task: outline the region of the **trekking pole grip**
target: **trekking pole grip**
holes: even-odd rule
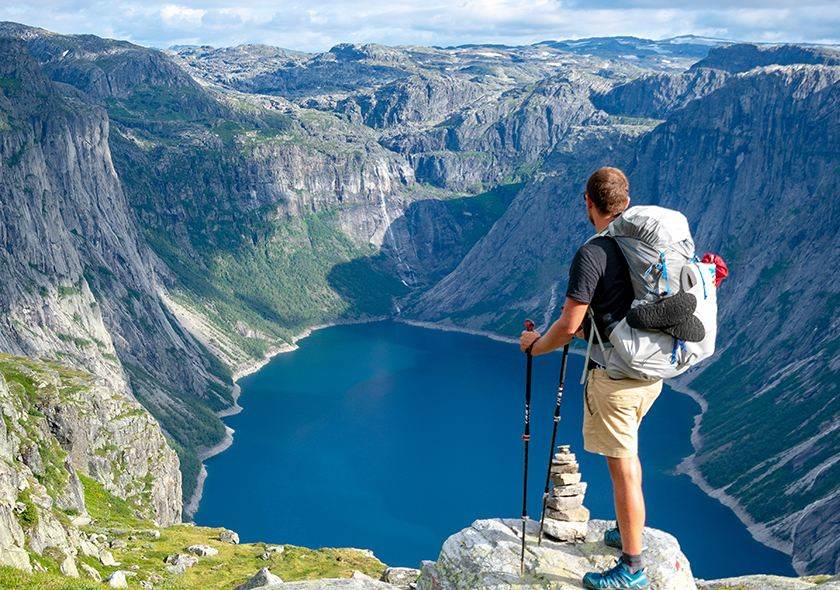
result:
[[[533,332],[535,329],[535,325],[534,321],[530,319],[526,319],[524,322],[525,332]],[[535,344],[537,340],[534,340],[525,352],[530,360],[532,356],[532,349]]]

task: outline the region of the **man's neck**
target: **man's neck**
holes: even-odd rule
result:
[[[599,216],[593,216],[593,223],[595,227],[596,233],[599,233],[606,229],[613,220],[614,218],[610,216]]]

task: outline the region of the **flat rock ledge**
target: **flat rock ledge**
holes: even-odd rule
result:
[[[750,575],[746,576],[707,581],[703,580],[697,580],[697,585],[700,590],[807,590],[811,589],[818,590],[840,590],[840,575],[829,579],[824,579],[819,576],[814,576],[802,578],[794,578],[766,575]]]
[[[469,527],[449,537],[444,544],[437,562],[425,562],[417,586],[418,590],[537,589],[566,590],[582,588],[581,579],[586,572],[612,567],[621,552],[605,546],[603,542],[604,531],[613,526],[614,522],[591,520],[585,539],[577,543],[559,543],[544,537],[541,547],[537,545],[538,523],[528,520],[526,528],[525,576],[520,574],[521,520],[515,519],[477,520]],[[645,529],[645,555],[652,590],[697,590],[689,563],[673,536],[654,529]]]
[[[382,581],[376,580],[357,571],[351,578],[337,579],[322,579],[282,583],[261,587],[257,590],[401,590],[401,586],[396,586]]]
[[[372,580],[362,580],[348,578],[344,579],[323,579],[294,582],[262,587],[258,590],[399,590],[399,587],[383,582]]]

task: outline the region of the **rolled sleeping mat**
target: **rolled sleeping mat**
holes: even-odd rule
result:
[[[681,324],[690,318],[696,309],[697,301],[694,295],[682,290],[675,295],[661,299],[656,302],[639,305],[628,311],[626,318],[627,322],[630,327],[638,329],[663,329]]]
[[[697,305],[697,301],[694,295],[683,290],[671,297],[664,298],[654,303],[643,304],[631,309],[627,315],[627,323],[631,328],[650,330],[660,330],[680,340],[688,342],[701,342],[705,337],[705,329],[700,319],[694,315]]]
[[[680,340],[687,342],[701,342],[705,337],[706,333],[705,328],[701,320],[692,314],[687,320],[677,325],[664,328],[661,330]]]

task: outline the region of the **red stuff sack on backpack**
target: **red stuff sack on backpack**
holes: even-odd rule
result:
[[[714,264],[716,268],[715,279],[715,286],[719,287],[722,282],[728,276],[729,272],[728,266],[722,257],[716,254],[707,251],[702,258],[702,262],[708,264]]]

